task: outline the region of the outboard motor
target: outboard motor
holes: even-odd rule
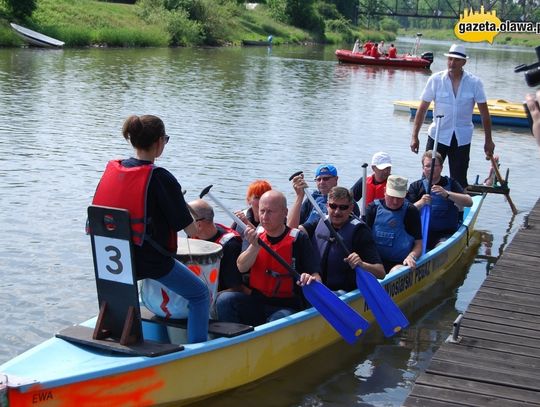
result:
[[[426,60],[430,61],[430,65],[432,64],[434,59],[434,55],[433,52],[425,52],[421,54],[421,58]]]

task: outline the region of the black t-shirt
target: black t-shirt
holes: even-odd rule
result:
[[[147,208],[147,234],[165,250],[168,246],[172,235],[170,231],[177,232],[183,229],[194,221],[186,205],[180,184],[172,174],[164,168],[156,167],[152,173],[149,183],[146,202]],[[169,273],[174,264],[173,258],[162,254],[146,241],[140,246],[134,246],[135,265],[138,279],[149,278],[159,278]],[[121,161],[122,166],[127,168],[150,164],[151,162],[132,158]]]

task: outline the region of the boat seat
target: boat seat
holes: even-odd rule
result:
[[[225,322],[210,320],[209,324],[208,333],[220,337],[225,337],[229,338],[253,331],[254,330],[253,326],[230,322]],[[187,329],[187,319],[182,319],[164,318],[156,315],[145,307],[141,305],[141,316],[143,321],[152,322],[176,328]]]
[[[132,248],[130,218],[128,211],[123,209],[92,205],[88,209],[88,230],[91,240],[99,310],[97,320],[94,328],[78,325],[67,328],[59,332],[56,336],[65,340],[97,348],[134,355],[157,356],[182,350],[183,346],[146,340],[143,337],[142,323],[140,311],[139,296]]]

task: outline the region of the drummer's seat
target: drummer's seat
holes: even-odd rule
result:
[[[167,343],[161,343],[144,339],[139,301],[139,296],[133,255],[129,211],[122,209],[93,205],[88,208],[88,229],[91,239],[99,309],[99,314],[94,327],[83,325],[75,325],[59,332],[56,336],[66,340],[94,347],[130,354],[149,356],[156,356],[181,350],[183,346]]]

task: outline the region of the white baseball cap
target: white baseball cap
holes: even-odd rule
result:
[[[373,155],[371,164],[377,167],[377,169],[382,170],[392,166],[392,164],[390,156],[385,152],[380,151],[382,152],[378,152]]]

